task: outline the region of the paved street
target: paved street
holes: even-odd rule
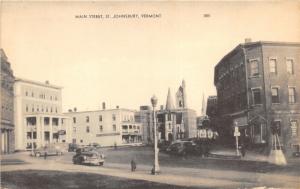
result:
[[[106,161],[104,167],[91,166],[73,165],[71,159],[74,153],[67,153],[62,156],[56,156],[48,157],[46,161],[42,158],[30,157],[27,152],[7,155],[3,156],[3,162],[10,162],[9,165],[4,165],[1,171],[34,170],[50,170],[70,172],[92,173],[130,179],[144,180],[154,182],[182,186],[222,188],[245,188],[261,186],[288,188],[299,188],[299,160],[285,167],[279,167],[263,162],[258,162],[239,160],[221,160],[197,157],[195,156],[185,158],[176,156],[170,156],[160,152],[160,163],[162,174],[154,176],[150,174],[153,155],[152,149],[147,147],[126,147],[128,148],[108,149],[102,149],[106,156]],[[136,158],[137,166],[137,172],[131,174],[129,163],[132,157]],[[7,159],[13,159],[27,163],[14,165]]]

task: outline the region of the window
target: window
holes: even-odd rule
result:
[[[101,124],[99,127],[99,131],[102,132],[103,132],[103,126]]]
[[[76,117],[73,117],[73,123],[76,123]]]
[[[37,106],[37,112],[39,112],[39,106]]]
[[[261,104],[261,94],[260,89],[253,89],[252,91],[253,99],[253,103],[254,105]]]
[[[89,133],[90,131],[90,129],[88,125],[86,128],[86,132]]]
[[[102,115],[99,115],[99,121],[102,122]]]
[[[116,125],[114,123],[113,127],[113,131],[116,131]]]
[[[291,130],[292,136],[298,136],[298,127],[297,120],[291,120]]]
[[[289,103],[291,103],[291,104],[296,102],[295,94],[296,92],[295,93],[295,88],[293,87],[289,87],[288,92],[289,92],[288,96],[289,94]]]
[[[50,100],[52,100],[52,96],[50,96]]]
[[[32,92],[31,96],[34,97],[34,93]]]
[[[250,72],[251,76],[258,76],[259,74],[258,64],[258,60],[251,60],[250,63]]]
[[[25,96],[28,96],[28,91],[26,91],[25,94]]]
[[[116,115],[114,114],[112,114],[112,120],[115,121],[116,121]]]
[[[57,101],[58,100],[56,95],[55,97],[55,101]]]
[[[76,127],[73,127],[73,132],[76,133]]]
[[[278,88],[274,87],[271,89],[272,97],[272,103],[279,103],[279,99]]]
[[[86,121],[88,124],[89,120],[89,116],[86,116]]]
[[[294,74],[294,64],[293,59],[287,59],[286,62],[287,69],[287,73],[292,74]]]
[[[32,105],[32,112],[34,112],[34,105]]]
[[[83,143],[83,140],[81,138],[80,143]]]
[[[26,112],[28,112],[28,105],[26,105]]]
[[[56,114],[58,112],[57,108],[56,106],[55,110]]]
[[[275,73],[276,75],[277,71],[277,64],[276,59],[269,59],[269,69],[270,73]]]

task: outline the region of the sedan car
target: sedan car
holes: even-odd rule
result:
[[[46,156],[53,155],[63,155],[63,151],[60,147],[56,146],[44,146],[46,147],[41,147],[34,150],[34,155],[37,157],[43,156],[48,155]]]
[[[196,152],[196,144],[194,142],[190,141],[176,141],[170,145],[166,150],[166,152],[171,154],[178,155],[182,155],[191,154]]]
[[[89,164],[103,166],[104,164],[104,158],[105,158],[103,154],[96,151],[90,151],[84,152],[78,151],[73,157],[73,163],[76,164]]]

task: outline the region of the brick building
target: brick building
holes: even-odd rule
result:
[[[248,42],[239,45],[221,59],[215,68],[214,83],[217,89],[218,109],[218,115],[223,128],[228,137],[233,135],[233,123],[236,123],[240,130],[242,140],[248,141],[252,144],[258,144],[266,146],[270,146],[271,137],[270,126],[276,124],[280,126],[280,130],[279,135],[281,143],[287,154],[299,147],[299,139],[300,133],[299,129],[300,119],[300,82],[299,78],[300,72],[300,43],[276,42],[266,42],[260,41],[258,42]]]
[[[14,130],[14,93],[13,89],[14,81],[14,77],[13,72],[10,66],[10,64],[7,60],[7,57],[4,52],[3,49],[0,49],[1,74],[1,138],[0,143],[1,149],[1,153],[7,153],[14,152],[15,148],[14,137],[15,137]]]

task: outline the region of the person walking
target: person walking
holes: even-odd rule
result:
[[[45,150],[44,157],[45,161],[47,159],[47,155],[48,155],[46,151]]]
[[[136,163],[134,159],[134,157],[131,161],[131,170],[133,173],[136,169]]]
[[[242,143],[240,149],[242,157],[244,157],[246,153],[245,145],[243,144]]]

